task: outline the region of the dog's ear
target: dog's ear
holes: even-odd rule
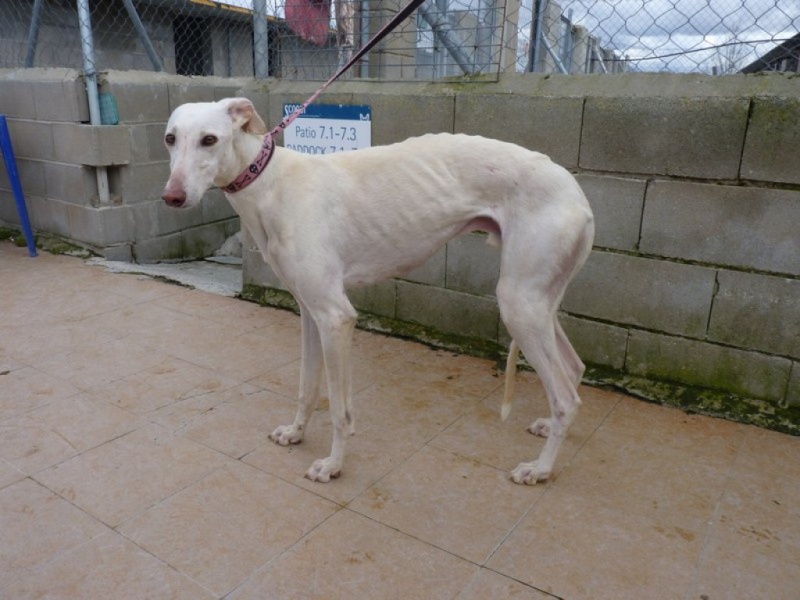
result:
[[[267,129],[265,123],[256,111],[251,101],[245,98],[232,98],[225,101],[227,104],[227,111],[230,116],[235,128],[241,128],[244,132],[262,135],[266,133]]]

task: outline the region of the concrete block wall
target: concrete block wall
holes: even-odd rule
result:
[[[183,102],[212,100],[235,95],[246,80],[207,78],[197,79],[153,73],[111,72],[103,75],[101,91],[114,95],[119,115],[119,125],[90,126],[84,81],[78,71],[67,69],[0,70],[0,112],[6,114],[33,229],[59,236],[111,259],[144,262],[179,260],[208,256],[239,228],[238,218],[220,192],[211,192],[201,206],[183,211],[168,209],[159,197],[169,173],[168,157],[162,141],[165,124],[172,110]],[[0,173],[0,226],[18,226],[19,222],[4,168]],[[96,166],[106,166],[112,202],[102,206],[98,200]]]
[[[597,230],[594,252],[566,294],[560,319],[594,380],[616,384],[648,398],[796,432],[800,431],[800,175],[797,163],[800,79],[778,75],[725,77],[626,74],[596,77],[505,76],[495,84],[369,84],[362,82],[337,83],[323,101],[373,105],[373,144],[391,143],[427,131],[452,131],[496,137],[543,152],[575,173],[595,211]],[[369,325],[438,343],[491,353],[509,342],[494,300],[499,254],[479,232],[452,240],[423,266],[402,278],[350,293]],[[263,289],[282,288],[251,243],[246,241],[244,277],[248,296],[264,298]],[[269,122],[277,122],[282,103],[303,101],[315,85],[281,82],[270,86]]]

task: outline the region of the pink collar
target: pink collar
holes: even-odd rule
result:
[[[253,182],[265,169],[273,155],[275,145],[273,142],[271,133],[267,133],[264,137],[261,149],[256,157],[250,165],[243,171],[239,175],[235,180],[221,189],[228,193],[235,193],[241,191]]]

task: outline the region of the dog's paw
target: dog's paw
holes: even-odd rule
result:
[[[295,425],[288,425],[284,426],[279,426],[268,436],[270,440],[282,446],[286,446],[292,444],[297,444],[302,443],[304,431],[302,428]]]
[[[526,430],[535,435],[547,438],[550,434],[550,428],[551,418],[539,418],[530,425]]]
[[[551,469],[540,467],[537,461],[526,463],[521,463],[510,473],[510,477],[515,483],[529,485],[533,485],[539,482],[547,481],[551,473]]]
[[[306,478],[312,481],[326,483],[339,477],[341,473],[341,465],[340,461],[336,461],[331,457],[316,460],[309,469],[305,475]]]

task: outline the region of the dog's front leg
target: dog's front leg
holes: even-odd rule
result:
[[[293,423],[289,425],[279,426],[270,434],[269,438],[280,445],[298,444],[302,442],[307,425],[318,403],[323,361],[322,348],[318,329],[308,310],[301,305],[301,367],[300,386],[297,412]]]
[[[321,340],[327,377],[331,416],[333,427],[333,437],[331,453],[329,457],[315,461],[306,474],[307,478],[313,481],[326,482],[341,475],[345,451],[346,437],[354,432],[351,405],[351,367],[350,360],[352,335],[356,320],[356,312],[345,298],[343,307],[338,310],[328,310],[315,317]]]

